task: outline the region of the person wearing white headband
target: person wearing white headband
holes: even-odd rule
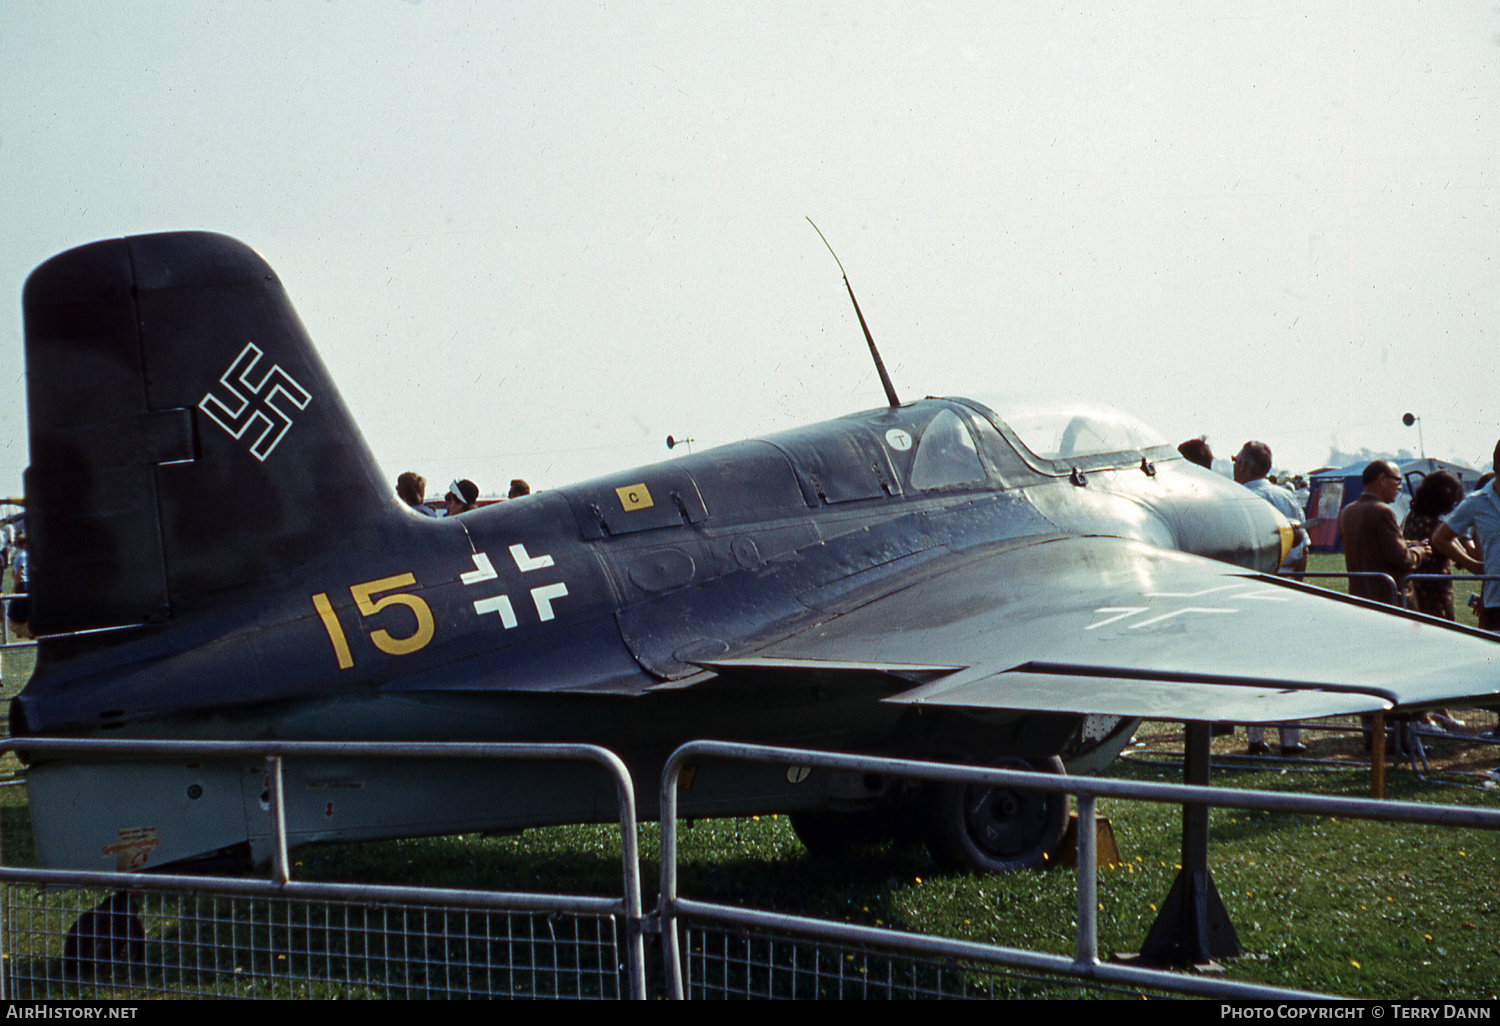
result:
[[[472,481],[465,479],[459,479],[451,482],[444,499],[447,505],[447,515],[452,516],[466,512],[476,508],[478,495],[478,487]]]

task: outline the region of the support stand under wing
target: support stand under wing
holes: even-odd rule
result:
[[[1209,806],[1183,805],[1182,866],[1140,952],[1140,960],[1150,964],[1195,965],[1240,955],[1242,950],[1235,931],[1213,883],[1207,865]],[[1208,722],[1186,722],[1184,784],[1205,786],[1209,783],[1210,726]]]

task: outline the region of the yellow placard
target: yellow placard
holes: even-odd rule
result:
[[[653,506],[654,502],[648,489],[644,482],[632,485],[619,487],[616,491],[624,511],[635,511],[649,508]]]

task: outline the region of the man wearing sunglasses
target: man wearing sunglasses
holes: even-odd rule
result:
[[[1338,522],[1347,568],[1350,573],[1378,572],[1390,575],[1396,583],[1396,596],[1391,593],[1387,584],[1378,578],[1350,578],[1349,593],[1359,597],[1397,605],[1403,579],[1429,554],[1429,543],[1408,541],[1402,538],[1391,504],[1399,495],[1403,482],[1397,467],[1389,461],[1377,460],[1367,466],[1362,475],[1364,493],[1340,512]]]

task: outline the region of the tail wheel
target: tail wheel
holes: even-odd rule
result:
[[[1005,872],[1037,866],[1059,846],[1067,826],[1071,803],[1066,793],[993,788],[980,784],[930,784],[925,800],[927,846],[936,861],[944,868],[983,873]],[[1018,758],[1003,758],[992,763],[993,768],[1065,773],[1061,759],[1054,757],[1033,762]]]
[[[64,938],[62,957],[63,975],[68,978],[96,982],[122,980],[145,964],[147,939],[133,894],[121,890],[79,916]]]
[[[920,833],[914,828],[912,810],[906,805],[897,805],[850,812],[827,810],[794,812],[789,814],[790,823],[797,837],[812,856],[825,859],[842,858],[860,848],[892,842],[903,844],[915,841]]]
[[[804,811],[791,813],[789,819],[794,832],[807,851],[816,858],[825,859],[841,858],[872,839],[863,824],[847,814],[841,814],[824,811]]]

